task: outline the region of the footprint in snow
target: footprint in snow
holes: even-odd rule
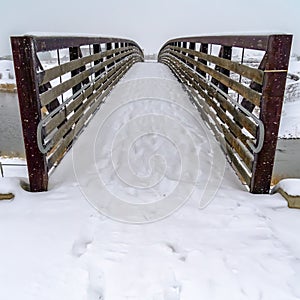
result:
[[[87,250],[89,245],[93,242],[93,239],[87,238],[82,238],[75,241],[72,247],[72,254],[77,257],[81,257]]]

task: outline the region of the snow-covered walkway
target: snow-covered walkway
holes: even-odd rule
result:
[[[17,195],[12,202],[0,202],[0,299],[45,300],[67,299],[78,300],[161,300],[238,299],[295,300],[300,298],[300,243],[299,239],[300,211],[288,209],[286,203],[280,195],[253,195],[248,193],[226,162],[198,113],[189,101],[189,97],[167,67],[157,63],[140,63],[133,66],[122,80],[114,89],[91,122],[51,177],[49,192],[32,194],[20,189],[18,178],[5,178],[0,180],[0,191],[12,191]]]

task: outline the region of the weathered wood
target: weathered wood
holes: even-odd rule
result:
[[[73,77],[54,87],[51,90],[47,91],[40,96],[41,103],[42,107],[50,103],[56,98],[60,95],[66,92],[70,89],[74,89],[73,94],[75,93],[74,91],[78,92],[78,89],[73,88],[79,86],[81,87],[81,83],[91,75],[105,66],[106,66],[112,63],[116,58],[117,57],[124,57],[130,54],[131,53],[125,52],[127,53],[122,53],[115,57],[112,57],[101,64],[99,64],[95,67],[92,67],[82,72],[80,72]]]
[[[201,62],[205,64],[206,60],[214,64],[247,78],[259,84],[262,84],[263,80],[264,72],[260,69],[256,69],[246,65],[240,64],[240,63],[212,55],[206,54],[208,50],[208,46],[207,45],[203,45],[203,51],[206,51],[206,53],[201,52],[197,51],[193,51],[189,49],[185,49],[184,52],[191,54],[200,59],[201,59]],[[182,50],[178,47],[170,46],[168,48],[172,49],[178,52]]]
[[[2,194],[4,193],[0,193],[0,200],[11,200],[15,197],[13,193],[8,193]]]
[[[230,147],[228,145],[227,150],[227,154],[230,159],[232,164],[236,170],[238,174],[245,183],[249,186],[251,181],[251,175],[249,175],[241,163],[235,155]]]
[[[120,53],[119,49],[113,49],[111,50],[94,54],[93,55],[84,57],[53,67],[38,74],[39,82],[40,85],[42,85],[69,72],[73,71],[86,65],[93,62],[94,62],[96,66],[98,63],[103,61],[103,57],[104,58],[114,53]],[[126,50],[133,49],[132,47],[127,47],[123,49]],[[94,46],[99,46],[100,49],[100,45],[96,45]]]
[[[51,154],[49,157],[48,162],[50,169],[54,166],[59,163],[59,161],[63,158],[64,154],[68,151],[68,147],[82,130],[85,125],[86,127],[86,122],[90,117],[97,109],[103,100],[109,93],[113,87],[125,73],[130,66],[134,63],[134,57],[132,60],[127,62],[122,68],[120,73],[116,74],[115,72],[111,81],[106,83],[108,87],[99,97],[100,90],[95,97],[95,101],[86,112],[77,119],[78,121],[75,127],[68,132],[67,136],[64,137],[62,141]]]
[[[199,87],[194,80],[193,80],[191,76],[189,81],[185,82],[191,84],[198,92],[203,99],[205,99],[205,103],[209,105],[214,111],[215,113],[224,124],[227,124],[230,130],[233,134],[233,135],[239,139],[248,150],[249,152],[251,149],[247,142],[249,138],[249,137],[243,134],[242,128],[229,117],[226,113],[226,112],[221,109],[220,108],[214,100]],[[185,70],[187,74],[183,75],[182,74],[184,68],[185,67],[181,66],[176,69],[181,71],[178,72],[181,73],[181,79],[184,80],[184,78],[188,76],[189,70]],[[215,119],[213,115],[212,116],[211,111],[207,113],[209,113],[213,119]],[[203,89],[206,89],[207,87],[208,86],[204,85]],[[219,121],[215,120],[217,126]],[[172,61],[171,63],[170,61],[171,65],[169,64],[170,67],[172,67]],[[221,126],[220,131],[222,131],[222,127]]]
[[[112,76],[105,82],[102,88],[103,89],[100,89],[90,97],[87,100],[87,101],[82,104],[74,113],[61,127],[53,136],[51,140],[54,148],[56,144],[58,144],[61,139],[68,133],[71,128],[82,116],[86,110],[100,94],[108,88],[119,74],[118,72],[113,72]],[[130,63],[130,61],[125,63],[119,68],[121,68],[126,69],[126,65]]]
[[[240,140],[235,137],[223,124],[222,126],[222,130],[224,134],[225,138],[232,149],[234,149],[241,159],[244,162],[248,169],[251,174],[252,169],[253,159],[254,159],[252,154],[248,151],[244,144],[240,142]]]
[[[291,35],[272,35],[268,36],[234,36],[212,37],[197,37],[174,39],[167,42],[159,52],[159,61],[166,64],[178,78],[191,92],[194,98],[193,102],[212,129],[217,139],[221,141],[222,147],[230,158],[234,167],[249,187],[251,193],[268,193],[270,185],[280,118],[292,37]],[[259,66],[258,70],[229,60],[232,47],[238,47],[265,51],[265,55]],[[224,97],[223,93],[227,94],[229,88],[236,92],[243,97],[241,105],[251,113],[256,106],[260,108],[260,119],[263,123],[265,128],[265,136],[261,137],[256,120],[244,114],[239,107]],[[248,88],[230,78],[230,71],[251,80],[250,87]],[[221,45],[220,57],[207,54],[208,44]],[[205,45],[204,52],[186,48],[187,44],[199,43]],[[248,143],[255,144],[256,149],[262,137],[263,138],[263,146],[260,152],[253,150]],[[217,86],[217,89],[205,81],[201,75],[206,77],[206,73],[210,75],[209,80]],[[207,67],[207,60],[216,65],[216,70]],[[244,135],[244,128],[253,136]],[[218,87],[223,91],[218,92]],[[227,142],[223,143],[224,137]],[[192,69],[196,68],[196,72]]]
[[[74,111],[76,111],[83,101],[93,94],[94,89],[93,86],[91,86],[85,90],[77,97],[67,106],[66,106],[61,110],[54,116],[49,120],[44,127],[45,133],[46,136],[50,134],[53,130],[60,126],[66,119],[67,116]]]
[[[241,102],[241,105],[245,108],[250,112],[254,111],[255,105],[249,101],[245,98],[243,98]],[[250,88],[260,93],[262,93],[262,83],[264,82],[259,83],[253,80],[250,84]],[[265,54],[259,65],[258,70],[261,70],[262,73],[265,68],[265,66],[267,58],[267,54]],[[264,76],[264,73],[263,74]]]
[[[230,88],[238,93],[250,101],[257,106],[261,105],[260,104],[260,101],[261,95],[257,92],[237,82],[223,74],[199,62],[194,61],[188,57],[187,57],[182,54],[172,50],[170,50],[171,54],[177,57],[182,59],[184,56],[187,61],[192,63],[196,66],[201,70],[212,76],[214,78],[229,88]]]
[[[31,192],[37,192],[46,191],[48,187],[48,174],[46,156],[39,151],[37,141],[37,127],[41,119],[41,106],[39,100],[39,87],[37,81],[37,70],[36,51],[33,39],[25,36],[21,38],[13,37],[11,38],[11,42],[14,62],[18,93],[19,102],[23,133],[30,187]]]
[[[115,70],[111,70],[105,75],[100,79],[97,81],[95,85],[91,86],[85,90],[84,90],[82,94],[75,99],[67,106],[54,117],[51,119],[49,121],[45,126],[45,132],[47,135],[61,123],[67,116],[78,108],[84,100],[88,98],[93,92],[93,90],[98,90],[103,83],[107,81],[107,79],[111,76],[116,72],[123,66],[121,65]],[[108,86],[107,85],[111,82],[108,81],[104,86],[104,88]],[[103,91],[103,86],[102,89]]]
[[[20,105],[23,120],[24,136],[30,181],[31,191],[40,191],[47,190],[49,169],[53,170],[53,163],[56,164],[63,156],[72,144],[74,128],[80,128],[86,124],[98,107],[100,99],[108,94],[114,85],[133,63],[143,60],[143,52],[135,42],[123,39],[104,38],[68,37],[47,37],[23,36],[12,38],[12,47],[14,51],[14,58],[18,84],[19,98],[23,101]],[[54,145],[47,154],[42,154],[38,148],[37,133],[38,125],[42,120],[41,110],[47,107],[48,113],[59,107],[57,98],[72,88],[73,96],[77,92],[78,96],[73,99],[52,117],[50,121],[42,128],[42,138],[41,143],[45,145],[53,141]],[[37,58],[37,52],[56,50],[70,48],[70,57],[72,61],[44,71]],[[94,47],[93,54],[83,57],[80,46]],[[114,43],[116,49],[101,52],[101,43]],[[62,83],[52,88],[50,81],[60,77]],[[108,73],[104,68],[109,64],[119,61]],[[73,77],[63,82],[62,76],[70,72]],[[117,54],[109,60],[107,56]],[[95,79],[91,84],[89,79]]]
[[[220,115],[220,113],[224,116],[225,116],[224,112],[227,111],[231,114],[241,127],[241,128],[244,127],[251,133],[254,138],[256,135],[257,128],[255,123],[254,123],[240,111],[240,110],[233,106],[231,102],[230,102],[213,88],[210,86],[199,77],[196,80],[197,75],[196,73],[192,73],[192,71],[184,66],[182,64],[181,68],[185,70],[189,75],[190,73],[191,78],[194,78],[199,85],[205,90],[207,90],[210,95],[215,97],[215,99],[219,102],[220,106],[219,108],[217,104],[218,103],[212,102],[212,104],[218,112]],[[228,117],[226,114],[226,120],[229,120],[230,120],[229,126],[232,122]],[[224,111],[219,111],[222,109]],[[198,90],[198,87],[194,87],[197,88]]]
[[[231,60],[232,52],[232,47],[228,46],[222,46],[221,49],[220,57],[221,57],[229,62]],[[228,77],[230,77],[230,70],[226,70],[228,69],[221,67],[220,66],[218,71]],[[219,88],[224,92],[227,94],[228,94],[228,87],[220,82],[219,84]]]
[[[263,148],[259,153],[255,154],[253,166],[253,174],[250,187],[250,192],[255,193],[268,193],[270,188],[272,173],[277,142],[280,119],[285,87],[292,40],[292,35],[285,35],[283,36],[270,36],[268,43],[268,54],[266,59],[264,80],[262,90],[262,99],[260,109],[260,117],[265,127],[265,132]]]

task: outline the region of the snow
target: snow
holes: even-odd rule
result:
[[[290,86],[293,86],[293,89],[289,89],[287,87],[286,91],[292,90],[298,97],[291,96],[289,101],[293,101],[288,103],[287,99],[283,104],[281,117],[281,121],[279,131],[279,138],[300,138],[300,125],[299,121],[300,115],[300,81],[294,81],[287,84]],[[294,58],[296,57],[291,57],[289,68],[289,72],[293,74],[300,74],[300,66],[299,62]]]
[[[17,175],[24,178],[28,177],[27,169],[26,160],[21,158],[14,158],[16,157],[10,158],[4,157],[0,157],[0,162],[2,166],[3,169],[4,177],[15,177],[17,173]]]
[[[14,69],[13,62],[9,60],[0,60],[0,84],[7,83],[15,83],[14,74]]]
[[[282,180],[274,187],[274,191],[276,191],[280,188],[288,194],[288,195],[293,196],[300,196],[300,179],[298,178],[288,178]]]
[[[280,128],[279,129],[279,137],[284,138],[300,138],[300,125],[299,121],[300,115],[300,98],[299,101],[295,102],[288,103],[284,103],[282,112]]]
[[[0,201],[0,299],[26,299],[131,300],[258,299],[295,300],[300,298],[300,244],[299,240],[300,210],[288,210],[285,200],[279,195],[252,195],[247,192],[223,157],[196,110],[188,100],[188,96],[166,66],[155,63],[140,63],[134,65],[112,92],[78,140],[50,178],[50,191],[43,193],[29,193],[21,188],[19,183],[25,175],[16,171],[15,176],[0,178],[0,192],[14,192],[15,198],[11,201]],[[126,209],[119,212],[114,205],[118,200]],[[171,195],[175,204],[167,200]],[[131,209],[140,206],[137,211]]]

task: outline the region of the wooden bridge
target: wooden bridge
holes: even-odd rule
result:
[[[292,35],[276,35],[256,36],[225,36],[187,37],[170,40],[163,45],[159,53],[158,61],[169,67],[191,96],[194,105],[214,133],[229,161],[243,183],[247,185],[252,193],[269,193],[288,66],[292,39]],[[95,37],[54,37],[20,36],[11,38],[27,161],[30,186],[32,192],[44,191],[48,190],[48,177],[72,145],[73,140],[77,137],[103,102],[105,98],[130,67],[137,62],[143,62],[143,52],[137,43],[126,39]],[[45,69],[40,59],[45,52],[51,52],[57,59],[57,65]],[[257,60],[250,63],[246,51],[255,53]]]

